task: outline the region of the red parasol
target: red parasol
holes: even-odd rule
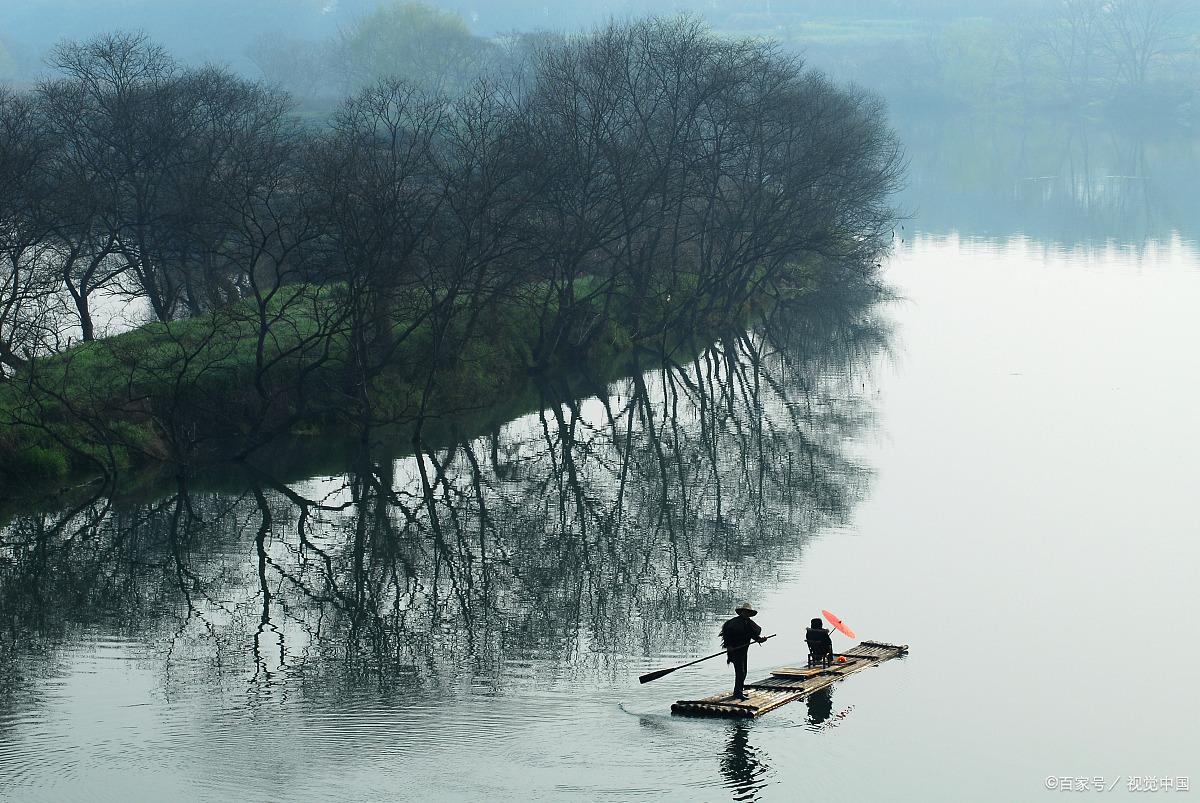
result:
[[[856,638],[855,633],[839,618],[828,610],[822,609],[821,613],[828,622],[836,629],[845,635],[850,638]]]

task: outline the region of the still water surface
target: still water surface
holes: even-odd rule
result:
[[[1200,305],[1200,261],[1189,233],[1155,211],[1100,237],[1053,223],[1061,209],[1114,204],[1112,193],[1039,165],[1040,181],[1055,191],[1013,196],[1022,172],[1006,162],[977,182],[996,187],[998,232],[953,227],[950,209],[908,222],[885,273],[902,300],[764,328],[667,362],[647,357],[632,378],[603,386],[576,378],[546,389],[540,410],[417,456],[374,453],[286,472],[234,473],[17,514],[4,525],[0,579],[0,800],[798,800],[1024,800],[1049,798],[1045,777],[1104,777],[1122,797],[1130,775],[1200,779],[1199,627],[1194,585],[1200,557],[1194,500],[1200,421],[1195,404],[1195,311]],[[803,627],[820,608],[833,609],[865,638],[910,644],[911,656],[848,679],[825,698],[789,705],[749,724],[671,718],[670,702],[724,688],[730,672],[714,660],[639,687],[636,675],[716,650],[716,628],[746,598],[774,639],[751,653],[751,675],[803,658]],[[952,192],[933,155],[914,151],[914,208]],[[1103,185],[1104,156],[1088,157]]]

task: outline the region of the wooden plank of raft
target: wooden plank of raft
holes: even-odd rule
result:
[[[800,698],[804,695],[802,694],[789,694],[785,695],[781,695],[773,701],[763,705],[758,708],[754,715],[757,716]]]
[[[840,664],[836,663],[826,667],[799,668],[795,667],[785,667],[771,671],[772,676],[791,677],[814,677],[829,673],[836,673],[840,670],[854,666],[859,662],[877,662],[880,658],[864,656],[857,657]]]
[[[900,645],[871,641],[865,641],[860,643],[857,647],[866,648],[881,648],[899,652],[900,653],[906,653],[909,649],[908,645]]]
[[[696,700],[679,700],[671,707],[674,713],[742,717],[754,717],[792,701],[803,695],[794,690],[784,690],[769,688],[746,687],[748,699],[743,701],[731,700],[729,694],[719,694]]]

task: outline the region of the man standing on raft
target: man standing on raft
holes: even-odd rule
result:
[[[766,639],[761,636],[761,627],[751,619],[758,613],[747,601],[734,610],[738,615],[725,622],[721,630],[722,645],[728,650],[727,662],[733,664],[735,675],[735,683],[732,699],[747,700],[743,688],[747,672],[748,648],[752,640],[762,644]]]

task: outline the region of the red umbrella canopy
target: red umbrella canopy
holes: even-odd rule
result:
[[[821,613],[828,622],[836,629],[845,635],[850,638],[856,638],[855,633],[838,617],[828,610],[822,609]]]

